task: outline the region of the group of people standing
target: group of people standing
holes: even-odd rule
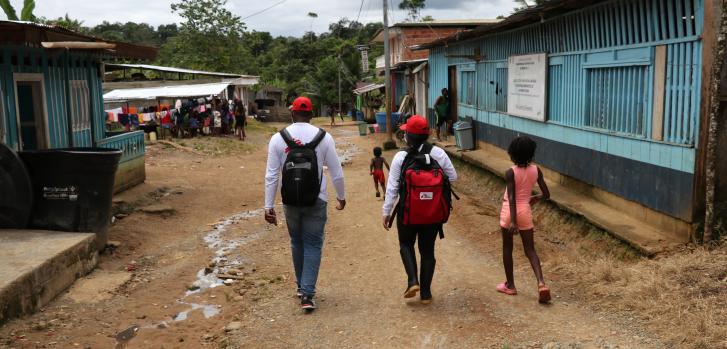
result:
[[[213,135],[217,136],[234,135],[244,141],[246,137],[245,128],[247,124],[247,111],[243,102],[236,98],[231,101],[219,98],[215,98],[210,100],[203,99],[197,100],[191,99],[185,102],[178,100],[176,104],[177,113],[173,114],[174,132],[178,137],[183,137],[187,134],[192,137],[200,135]]]
[[[310,124],[312,116],[312,103],[307,97],[299,97],[293,103],[291,110],[294,123],[272,136],[269,146],[265,188],[265,221],[277,225],[277,215],[274,204],[279,182],[287,226],[291,241],[292,256],[301,308],[307,312],[317,308],[314,300],[324,238],[324,229],[327,219],[327,190],[322,168],[327,167],[337,195],[337,210],[343,210],[346,205],[343,171],[335,150],[335,142],[330,134]],[[425,118],[414,114],[401,128],[405,133],[407,148],[396,153],[390,165],[382,156],[382,150],[376,147],[370,165],[370,172],[374,180],[377,197],[380,197],[379,185],[385,193],[382,211],[382,225],[387,232],[396,221],[400,255],[407,278],[404,298],[414,298],[418,293],[422,304],[429,304],[433,301],[432,284],[436,262],[435,247],[437,237],[444,238],[443,226],[448,220],[452,205],[452,197],[457,198],[450,184],[458,179],[456,169],[444,150],[428,142],[430,130]],[[500,218],[505,276],[506,280],[494,287],[498,292],[508,295],[517,295],[513,274],[513,237],[519,234],[538,283],[538,300],[542,303],[550,302],[550,289],[545,285],[539,259],[534,247],[534,228],[531,207],[539,201],[549,199],[549,192],[540,169],[532,163],[537,145],[531,138],[519,137],[512,141],[508,151],[514,165],[506,171],[506,186]],[[417,263],[414,244],[418,244],[421,263]],[[542,194],[531,195],[536,182]],[[383,167],[390,170],[387,182]]]

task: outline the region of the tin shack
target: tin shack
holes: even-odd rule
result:
[[[132,132],[107,137],[104,127],[106,118],[103,107],[102,88],[104,73],[104,61],[123,59],[130,60],[152,60],[157,56],[156,48],[102,40],[73,32],[62,27],[15,21],[0,21],[0,140],[15,151],[73,147],[101,147],[122,149],[123,153],[116,178],[116,188],[125,188],[144,181],[144,141],[143,132]]]

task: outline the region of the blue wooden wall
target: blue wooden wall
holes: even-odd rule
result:
[[[51,148],[69,147],[67,128],[68,122],[65,97],[66,83],[64,67],[67,61],[71,64],[68,72],[70,80],[85,80],[88,85],[92,107],[90,111],[96,139],[92,139],[92,133],[90,128],[73,131],[73,145],[77,147],[88,147],[93,146],[94,142],[104,138],[105,115],[103,110],[102,81],[99,75],[100,56],[98,54],[74,53],[67,55],[61,51],[52,51],[21,46],[1,46],[0,51],[2,59],[0,66],[0,81],[4,95],[6,138],[5,143],[18,150],[18,138],[13,73],[30,73],[43,74],[43,82],[45,91],[49,138]]]
[[[491,129],[508,130],[556,142],[683,173],[690,176],[694,173],[699,124],[699,99],[701,64],[701,40],[704,5],[702,0],[614,0],[548,19],[543,22],[459,43],[449,43],[448,47],[437,47],[430,50],[429,104],[431,109],[441,89],[448,86],[447,68],[453,65],[457,67],[459,102],[458,117],[469,117]],[[549,59],[547,101],[546,123],[506,115],[507,61],[508,56],[547,52]],[[663,134],[660,141],[652,138],[653,87],[655,47],[665,45],[667,57]],[[475,47],[487,58],[478,62],[460,56],[475,53]],[[688,220],[689,214],[663,208],[661,204],[654,204],[661,210]],[[567,174],[582,179],[591,175],[573,170]],[[629,198],[645,203],[646,192]],[[477,133],[481,140],[497,144],[486,135]],[[679,193],[692,193],[688,182]]]

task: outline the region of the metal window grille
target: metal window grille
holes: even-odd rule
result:
[[[461,73],[461,85],[460,102],[467,105],[474,105],[476,100],[476,90],[475,83],[476,85],[475,72],[473,71],[465,71]]]
[[[647,66],[623,66],[592,69],[588,70],[586,126],[600,129],[616,133],[620,133],[634,136],[645,137],[647,130],[646,125],[648,93],[647,84],[649,75]]]
[[[631,45],[685,38],[695,38],[702,34],[703,0],[620,0],[608,2],[566,15],[545,23],[533,25],[524,29],[490,35],[480,49],[488,54],[488,59],[502,60],[511,55],[538,52],[558,53],[589,50]]]
[[[81,131],[90,129],[90,97],[87,81],[83,80],[73,80],[71,83],[71,108],[73,128],[74,131]]]

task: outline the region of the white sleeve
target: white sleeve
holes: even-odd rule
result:
[[[451,161],[451,160],[443,149],[437,147],[438,158],[437,161],[445,174],[449,179],[450,182],[453,182],[457,180],[457,174],[455,169]]]
[[[330,134],[327,134],[324,140],[325,151],[324,164],[328,167],[328,171],[337,194],[337,200],[345,200],[345,195],[344,174],[336,149],[335,142]]]
[[[404,159],[406,155],[406,152],[398,152],[395,156],[391,163],[383,207],[383,216],[390,216],[394,207],[395,203],[398,198],[399,188],[399,179]]]
[[[279,179],[284,159],[284,149],[281,149],[281,144],[284,144],[282,138],[278,132],[271,139],[268,146],[268,155],[265,179],[265,209],[269,209],[274,207],[275,200],[278,188]]]

